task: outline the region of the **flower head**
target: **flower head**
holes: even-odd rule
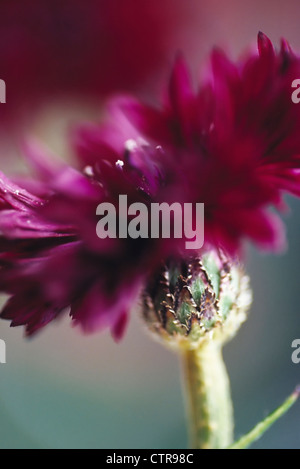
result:
[[[79,128],[76,134],[75,142],[78,158],[77,168],[61,163],[35,145],[28,145],[26,151],[37,176],[34,181],[22,181],[19,188],[3,177],[1,184],[0,229],[0,289],[10,296],[0,316],[12,321],[12,325],[25,325],[28,334],[32,334],[69,308],[73,321],[87,331],[108,326],[117,339],[122,336],[132,304],[142,286],[152,284],[151,280],[163,263],[170,265],[170,259],[187,258],[181,238],[162,239],[109,237],[100,240],[96,233],[97,218],[96,209],[99,203],[108,202],[116,206],[120,194],[126,195],[129,203],[141,202],[149,207],[152,202],[205,203],[205,243],[203,251],[221,249],[230,254],[237,252],[244,238],[249,238],[259,245],[272,248],[280,246],[283,238],[279,219],[269,212],[269,206],[282,208],[282,191],[300,195],[299,169],[300,165],[300,109],[291,102],[291,83],[300,73],[300,61],[284,42],[278,54],[265,36],[259,35],[259,54],[251,54],[235,65],[220,50],[212,54],[212,76],[194,92],[185,63],[180,58],[176,63],[170,82],[168,96],[160,109],[145,106],[133,99],[124,98],[113,104],[113,120],[106,125]],[[213,301],[211,306],[217,319],[219,312],[217,303]]]

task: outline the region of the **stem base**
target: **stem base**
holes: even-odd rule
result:
[[[183,350],[184,379],[186,385],[189,421],[190,444],[193,449],[224,449],[229,447],[233,441],[233,410],[231,400],[229,380],[222,355],[222,346],[213,342],[205,342],[197,350]]]

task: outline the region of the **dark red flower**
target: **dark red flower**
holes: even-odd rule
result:
[[[80,128],[75,134],[79,165],[78,170],[58,162],[34,145],[29,145],[26,151],[38,177],[35,181],[22,181],[22,190],[3,178],[1,186],[0,239],[0,289],[11,295],[0,316],[12,320],[12,325],[26,325],[27,333],[33,333],[69,308],[72,319],[87,331],[109,326],[117,339],[122,335],[131,306],[146,278],[159,267],[162,261],[171,256],[186,255],[182,240],[113,238],[101,240],[96,235],[96,206],[102,202],[110,202],[117,206],[119,194],[126,194],[129,202],[142,202],[149,207],[152,201],[205,203],[205,248],[220,248],[236,254],[243,239],[248,238],[260,246],[272,248],[281,246],[283,237],[279,219],[269,212],[270,205],[281,209],[284,190],[300,196],[300,133],[300,108],[291,102],[292,81],[300,75],[300,61],[283,41],[281,51],[276,53],[268,39],[259,35],[259,54],[251,54],[234,65],[220,50],[212,54],[212,73],[207,82],[194,91],[185,65],[181,58],[177,61],[170,83],[168,96],[161,110],[147,107],[132,99],[124,98],[112,104],[113,120],[106,125]]]

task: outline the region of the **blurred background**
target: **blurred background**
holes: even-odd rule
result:
[[[20,170],[17,143],[25,131],[35,133],[54,150],[68,158],[69,149],[64,138],[70,126],[83,119],[95,120],[101,116],[103,103],[113,92],[132,91],[147,99],[152,99],[166,80],[176,52],[182,49],[197,74],[214,45],[222,46],[236,58],[248,45],[255,45],[257,31],[262,30],[277,44],[284,35],[300,53],[300,3],[295,0],[229,0],[225,1],[177,0],[152,1],[142,0],[81,1],[77,0],[3,0],[0,5],[0,77],[7,83],[7,105],[0,105],[0,119],[2,154],[0,161],[1,169]],[[128,333],[120,344],[115,344],[107,333],[85,337],[70,326],[68,318],[49,326],[33,340],[24,340],[22,329],[10,329],[7,322],[0,322],[0,337],[7,343],[7,364],[0,367],[0,448],[187,448],[187,441],[178,358],[147,335],[137,313],[133,311]],[[225,347],[225,356],[231,380],[236,419],[236,436],[242,435],[283,401],[300,381],[300,365],[291,363],[292,341],[300,337],[299,278],[300,267],[300,203],[289,201],[291,212],[285,216],[288,232],[289,250],[282,256],[263,255],[249,248],[246,267],[252,279],[254,302],[249,319],[235,340]],[[256,444],[255,448],[300,448],[300,402]]]

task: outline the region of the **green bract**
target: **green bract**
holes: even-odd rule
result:
[[[227,258],[222,254],[213,251],[205,254],[202,258],[192,258],[186,261],[171,261],[163,266],[143,293],[143,315],[151,331],[168,343],[172,346],[193,349],[197,348],[209,338],[217,340],[222,344],[231,338],[246,319],[246,313],[251,303],[252,297],[249,285],[249,278],[245,274],[241,265]]]

